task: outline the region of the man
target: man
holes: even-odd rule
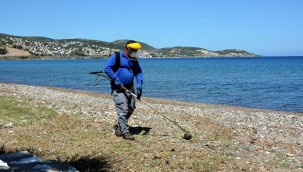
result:
[[[129,93],[123,89],[128,89],[134,93],[134,78],[136,78],[137,92],[137,98],[140,99],[142,92],[142,86],[143,82],[142,71],[138,61],[138,50],[141,49],[141,45],[137,42],[132,40],[127,42],[124,48],[120,53],[111,55],[111,56],[107,62],[104,70],[108,77],[112,80],[111,85],[113,101],[114,101],[117,110],[118,118],[118,122],[114,126],[116,136],[121,136],[125,139],[130,140],[136,140],[131,134],[129,130],[128,120],[134,111],[136,107],[135,106],[135,98]],[[120,60],[117,63],[116,60]],[[116,56],[120,56],[117,58]],[[119,64],[119,66],[116,65]]]

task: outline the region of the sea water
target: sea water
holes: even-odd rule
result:
[[[143,96],[190,102],[195,102],[213,104],[219,104],[246,107],[284,111],[295,112],[303,112],[303,57],[258,57],[256,58],[162,58],[140,59],[140,64],[143,71],[144,82],[143,87]],[[94,86],[96,76],[88,74],[89,72],[103,70],[107,59],[89,60],[24,60],[0,61],[0,82],[6,82],[42,86],[58,87],[100,93],[110,93],[109,81],[103,80],[96,86]]]

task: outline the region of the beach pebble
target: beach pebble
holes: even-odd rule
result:
[[[14,124],[14,123],[11,122],[5,125],[4,124],[4,128],[12,128]]]

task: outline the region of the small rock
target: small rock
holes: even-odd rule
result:
[[[169,133],[165,132],[160,136],[169,136]]]
[[[14,124],[11,122],[5,125],[4,124],[4,128],[12,128]]]
[[[161,156],[159,155],[155,155],[153,159],[161,159]]]
[[[256,128],[253,127],[253,133],[256,134],[258,133]]]

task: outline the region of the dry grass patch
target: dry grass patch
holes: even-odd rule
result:
[[[26,150],[44,160],[56,160],[73,164],[78,169],[86,170],[91,168],[98,169],[110,169],[110,159],[103,149],[98,144],[101,139],[105,137],[106,130],[100,130],[99,124],[92,122],[94,119],[78,116],[60,115],[55,111],[46,107],[41,104],[31,104],[25,100],[18,100],[11,97],[1,96],[0,99],[0,113],[1,139],[0,144],[2,153],[7,153],[22,150]]]
[[[204,144],[208,141],[228,140],[231,137],[223,126],[215,125],[206,119],[201,119],[202,123],[198,125],[197,131],[204,129],[206,141],[199,138],[197,134],[189,141],[169,136],[149,135],[136,135],[136,142],[126,141],[121,138],[114,135],[112,129],[112,125],[109,121],[95,122],[95,118],[85,116],[64,114],[60,115],[54,110],[48,108],[41,103],[34,104],[30,100],[4,96],[0,96],[0,121],[1,139],[0,144],[2,153],[12,152],[20,150],[26,150],[44,160],[55,160],[72,164],[80,171],[177,171],[181,170],[198,171],[217,171],[227,166],[227,164],[233,164],[231,159],[221,151],[216,148]],[[5,126],[10,123],[14,124],[10,126]]]

